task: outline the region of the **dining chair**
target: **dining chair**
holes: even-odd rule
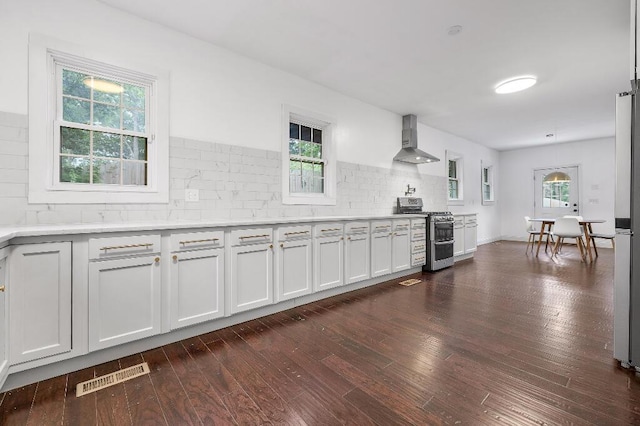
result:
[[[594,250],[596,257],[598,257],[598,253],[596,245],[595,239],[607,239],[611,241],[612,247],[615,251],[615,234],[597,233],[591,233],[590,235],[592,246]]]
[[[527,231],[529,235],[526,249],[525,254],[529,251],[530,246],[532,253],[534,248],[536,242],[537,242],[536,238],[540,236],[540,231],[534,229],[534,224],[529,216],[524,216],[525,223]],[[545,250],[546,251],[549,244],[550,233],[546,230],[543,232],[543,236],[546,235],[546,239]]]
[[[552,234],[557,238],[552,253],[552,257],[557,255],[563,243],[565,238],[575,238],[580,252],[582,261],[584,262],[586,257],[585,250],[585,244],[583,240],[583,231],[578,219],[575,217],[565,217],[556,219],[553,229]]]

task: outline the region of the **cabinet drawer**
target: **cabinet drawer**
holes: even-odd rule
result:
[[[352,234],[350,235],[356,234],[369,233],[370,227],[368,222],[351,222],[345,225],[345,233],[348,234]]]
[[[410,224],[410,220],[406,219],[407,220],[393,220],[393,223],[392,221],[394,231],[404,231],[409,230]]]
[[[209,248],[216,248],[224,246],[224,231],[203,231],[201,232],[195,232],[172,234],[170,239],[171,251],[173,252]]]
[[[389,219],[388,221],[375,221],[371,222],[371,232],[374,233],[378,233],[391,232],[392,228],[392,223]]]
[[[314,237],[320,237],[328,236],[343,235],[344,225],[340,223],[326,223],[322,224],[318,224],[314,226]]]
[[[419,241],[424,242],[426,238],[426,230],[424,229],[413,229],[411,233],[411,240],[414,241]]]
[[[258,244],[268,243],[273,241],[272,235],[273,231],[272,228],[254,228],[250,229],[235,230],[231,231],[231,245],[236,246]]]
[[[411,228],[414,229],[426,229],[426,220],[425,218],[421,218],[419,219],[411,219]]]
[[[469,226],[474,227],[472,226],[477,226],[477,220],[476,216],[466,216],[464,221],[465,225],[465,226]]]
[[[457,217],[454,217],[454,228],[460,228],[464,227],[465,221],[464,217],[459,216],[455,216]]]
[[[312,230],[310,225],[303,225],[299,226],[290,226],[278,228],[277,233],[277,241],[285,241],[305,239],[310,239],[312,235],[311,232]]]
[[[426,253],[424,252],[420,252],[422,253],[418,253],[412,254],[411,265],[412,266],[417,266],[424,265],[426,262]]]
[[[91,238],[88,243],[89,249],[89,258],[92,260],[137,255],[147,254],[160,252],[161,248],[161,235],[153,234],[151,235],[121,236],[117,237],[95,238]]]
[[[421,252],[424,252],[426,249],[426,243],[423,239],[422,241],[413,241],[411,244],[411,253],[413,254]]]

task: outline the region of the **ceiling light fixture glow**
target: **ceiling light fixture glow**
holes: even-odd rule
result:
[[[122,93],[124,90],[123,86],[119,84],[110,81],[92,77],[88,77],[83,80],[83,82],[85,85],[97,91],[108,93]]]
[[[506,80],[498,84],[495,88],[495,92],[499,94],[505,94],[512,93],[524,90],[529,88],[536,84],[537,80],[535,76],[521,76]]]

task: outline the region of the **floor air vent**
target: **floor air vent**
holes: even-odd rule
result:
[[[417,279],[410,279],[403,281],[399,282],[400,285],[406,286],[410,286],[422,282],[421,280]]]
[[[76,398],[108,387],[145,374],[149,374],[149,369],[148,364],[146,362],[99,377],[83,382],[79,383],[76,388]]]

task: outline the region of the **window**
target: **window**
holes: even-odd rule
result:
[[[305,193],[324,194],[324,178],[325,160],[322,155],[322,129],[315,128],[295,121],[290,121],[289,128],[289,183],[290,193],[296,194]]]
[[[448,197],[449,203],[454,205],[463,202],[463,187],[462,158],[460,155],[447,151],[447,155],[448,189]]]
[[[54,128],[55,142],[55,158],[54,163],[57,169],[54,178],[57,183],[65,183],[87,185],[148,186],[148,143],[150,139],[147,102],[150,90],[150,85],[131,84],[115,79],[106,79],[85,70],[78,71],[57,63],[56,69],[58,106]]]
[[[335,121],[315,113],[306,112],[296,108],[285,106],[283,114],[283,124],[285,136],[283,143],[283,204],[335,204],[335,172],[336,166],[333,154],[333,130],[335,126]]]
[[[64,46],[59,50],[61,43],[41,37],[30,40],[30,102],[29,201],[37,203],[112,203],[168,202],[168,105],[167,101],[168,79],[161,73],[154,75],[135,71],[74,54],[74,47]]]
[[[481,169],[482,171],[482,177],[481,181],[482,189],[482,201],[484,205],[491,204],[495,203],[494,192],[494,185],[493,166],[488,166],[482,165]]]

